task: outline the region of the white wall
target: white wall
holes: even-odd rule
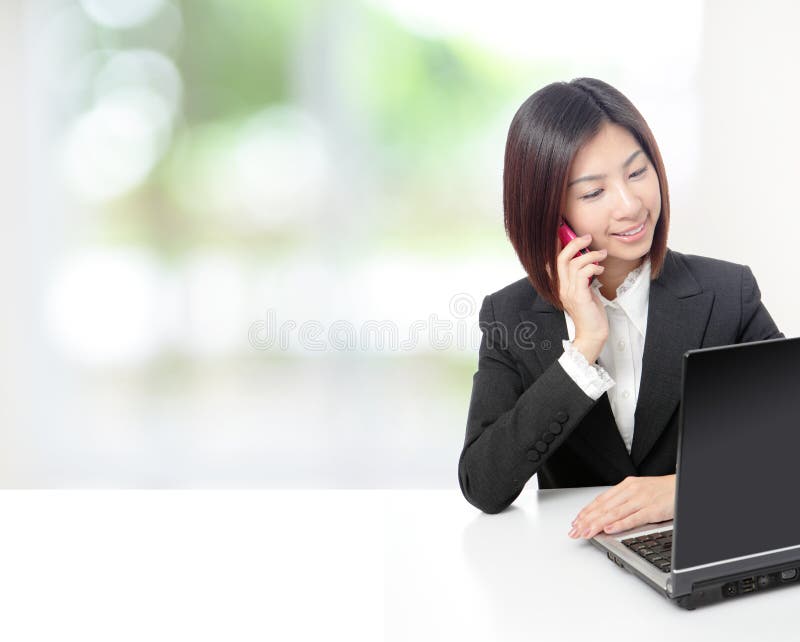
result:
[[[706,0],[699,80],[701,114],[699,167],[694,185],[696,205],[688,211],[673,211],[672,245],[675,249],[722,258],[750,265],[758,281],[764,302],[780,328],[788,337],[800,335],[800,307],[796,304],[798,256],[793,239],[800,237],[800,195],[798,191],[800,131],[800,90],[796,68],[800,55],[800,41],[797,37],[797,27],[800,22],[800,5],[787,1],[771,0],[760,2]],[[767,233],[770,226],[779,228],[780,236]]]

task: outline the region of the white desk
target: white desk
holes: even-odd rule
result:
[[[538,492],[529,489],[503,514],[486,516],[468,504],[458,491],[0,491],[1,640],[33,640],[149,640],[276,640],[463,641],[566,640],[626,642],[638,634],[649,640],[747,640],[796,639],[800,586],[747,596],[690,612],[676,607],[633,576],[618,568],[588,542],[567,538],[570,521],[602,488]]]
[[[469,505],[457,491],[386,493],[386,640],[539,640],[628,641],[637,633],[651,640],[749,640],[777,639],[779,634],[797,638],[796,604],[800,603],[800,586],[751,595],[688,612],[676,606],[631,574],[617,567],[587,540],[574,540],[566,536],[571,522],[579,510],[605,489],[598,488],[539,491],[526,489],[511,508],[499,515],[484,515]]]

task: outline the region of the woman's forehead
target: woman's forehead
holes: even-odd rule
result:
[[[619,154],[626,158],[628,154],[639,148],[639,144],[632,134],[625,128],[612,123],[605,123],[598,133],[581,146],[575,156],[574,165],[581,161],[585,162],[596,159],[613,161],[613,158],[607,158],[611,154]]]
[[[601,131],[583,145],[574,156],[570,170],[570,182],[583,175],[603,175],[610,171],[617,171],[625,166],[636,152],[641,150],[641,146],[629,131],[617,125],[607,124]]]

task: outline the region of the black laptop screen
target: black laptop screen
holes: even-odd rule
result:
[[[678,456],[679,476],[675,523],[673,568],[684,569],[713,562],[796,546],[800,558],[800,512],[796,502],[800,485],[800,338],[773,340],[740,345],[727,349],[697,350],[684,357],[683,374],[682,424]]]

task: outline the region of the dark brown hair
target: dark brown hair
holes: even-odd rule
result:
[[[559,248],[557,230],[566,202],[567,184],[573,159],[580,148],[597,134],[605,123],[611,122],[627,129],[639,143],[654,167],[659,180],[661,197],[661,210],[649,253],[652,280],[660,274],[666,254],[669,223],[669,203],[667,179],[661,155],[654,137],[643,116],[621,92],[601,80],[590,78],[578,78],[568,82],[558,82],[547,85],[533,94],[520,106],[511,123],[506,144],[503,181],[503,198],[505,229],[531,284],[542,297],[559,309],[563,311],[558,292],[558,277],[556,263]]]

